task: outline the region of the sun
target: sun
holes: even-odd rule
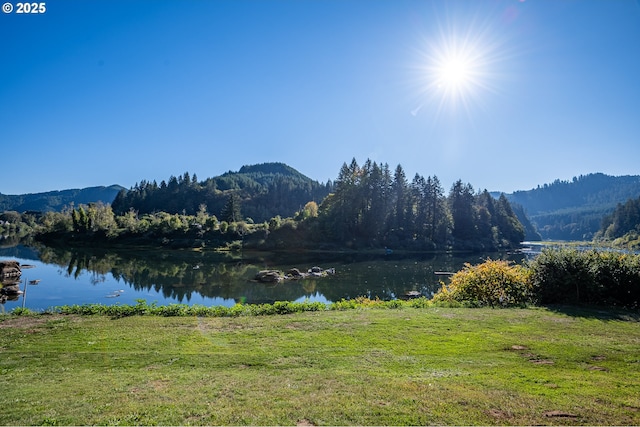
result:
[[[438,87],[452,89],[461,90],[472,83],[474,70],[474,66],[472,62],[460,56],[450,56],[452,57],[443,58],[441,62],[435,66],[435,73],[436,83]]]
[[[441,106],[448,105],[454,109],[461,104],[468,109],[474,98],[479,96],[487,80],[486,53],[478,43],[473,43],[466,40],[462,43],[457,40],[441,40],[439,44],[433,48],[425,67],[425,78],[427,85],[427,90],[432,96],[440,100]]]
[[[501,73],[500,68],[507,53],[503,46],[503,42],[489,21],[482,23],[477,19],[474,25],[456,25],[447,23],[437,26],[422,38],[422,45],[417,51],[418,55],[414,71],[419,106],[410,113],[415,116],[421,110],[433,110],[431,116],[439,117],[443,113],[457,114],[463,112],[470,116],[489,102],[496,93]]]

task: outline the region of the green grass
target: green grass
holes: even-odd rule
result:
[[[596,309],[573,310],[523,309],[412,308],[404,306],[398,309],[367,308],[297,313],[278,316],[200,317],[129,316],[123,318],[50,314],[0,316],[0,388],[4,400],[0,418],[1,425],[299,425],[408,425],[431,424],[466,425],[636,425],[640,424],[640,324],[637,313]]]

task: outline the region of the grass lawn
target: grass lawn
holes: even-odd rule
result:
[[[529,309],[405,308],[397,309],[378,308],[227,318],[133,316],[115,319],[105,316],[82,316],[51,314],[31,316],[0,316],[0,387],[3,402],[0,418],[1,425],[218,425],[413,425],[436,424],[461,425],[640,425],[640,322],[637,313],[592,309],[573,310]]]

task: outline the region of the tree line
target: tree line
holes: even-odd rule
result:
[[[61,212],[47,212],[36,218],[30,218],[30,230],[42,240],[115,241],[145,243],[161,242],[175,246],[201,246],[218,247],[241,244],[258,248],[343,247],[358,249],[381,248],[416,250],[437,250],[453,248],[468,250],[490,250],[517,246],[524,238],[524,228],[504,195],[495,198],[486,191],[475,192],[472,186],[459,180],[454,183],[447,194],[436,175],[426,177],[416,174],[410,182],[400,164],[392,171],[388,165],[366,160],[362,167],[353,159],[349,164],[344,163],[335,182],[324,185],[312,182],[302,175],[282,164],[258,165],[201,182],[187,174],[158,185],[144,181],[127,192],[121,192],[112,205],[100,203],[72,206]],[[207,204],[209,191],[213,191],[215,201],[214,210]],[[332,191],[320,200],[314,201],[323,192]]]
[[[471,184],[465,184],[460,180],[454,182],[447,196],[437,176],[424,177],[418,174],[409,182],[402,166],[398,165],[392,173],[388,165],[366,160],[362,167],[353,159],[349,164],[344,163],[334,184],[335,190],[320,205],[317,221],[323,235],[335,241],[358,247],[401,247],[409,249],[425,250],[449,247],[476,249],[492,249],[516,246],[524,239],[524,229],[504,195],[496,199],[486,191],[475,193]]]

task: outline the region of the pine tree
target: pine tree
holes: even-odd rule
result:
[[[427,228],[428,232],[427,234],[432,243],[445,243],[449,229],[451,228],[449,211],[446,202],[443,189],[438,178],[434,175],[433,177],[428,177],[426,181],[426,186],[425,193],[427,201],[426,206],[427,210],[426,215]]]
[[[240,221],[242,217],[241,214],[241,203],[240,198],[236,192],[231,192],[228,197],[225,205],[221,213],[221,220],[226,221],[229,223]]]
[[[524,240],[525,233],[524,228],[513,211],[509,202],[505,195],[502,193],[496,203],[496,213],[497,219],[495,222],[498,227],[503,238],[507,240],[510,243],[514,245],[518,244]]]
[[[453,224],[452,234],[454,238],[461,240],[473,240],[476,236],[474,208],[474,204],[473,187],[469,184],[463,184],[461,180],[457,180],[452,187],[449,196],[449,203]]]
[[[392,193],[394,209],[393,212],[392,227],[401,239],[404,237],[404,232],[405,228],[411,228],[407,221],[408,207],[409,203],[408,184],[405,173],[401,165],[398,165],[395,171],[392,186]]]

